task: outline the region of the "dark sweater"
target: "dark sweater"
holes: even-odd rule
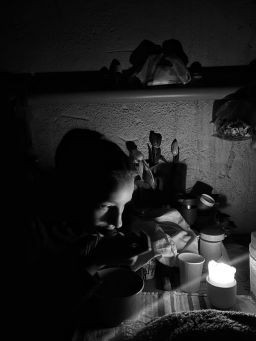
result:
[[[43,340],[71,340],[74,331],[79,321],[82,311],[86,309],[86,305],[100,282],[97,275],[91,276],[85,269],[87,259],[90,255],[90,251],[94,248],[100,238],[98,234],[77,236],[63,222],[58,225],[46,223],[37,217],[30,220],[27,225],[28,230],[26,240],[27,244],[26,249],[27,254],[23,269],[23,275],[21,280],[22,286],[22,290],[20,294],[22,297],[22,302],[26,308],[26,312],[23,316],[24,320],[23,325],[26,335],[26,339]]]

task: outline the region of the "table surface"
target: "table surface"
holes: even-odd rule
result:
[[[167,314],[206,309],[212,309],[206,294],[202,294],[194,293],[190,294],[174,291],[163,291],[161,292],[141,292],[137,298],[141,307],[141,310],[129,319],[124,321],[116,327],[109,328],[87,329],[77,331],[72,341],[100,341],[121,340],[136,328],[139,329],[145,326],[149,322],[156,318],[158,318]],[[256,314],[256,301],[253,297],[246,295],[237,295],[235,306],[229,310]]]
[[[153,319],[167,314],[179,312],[213,308],[209,302],[206,292],[206,270],[204,270],[199,291],[196,293],[186,293],[181,290],[179,286],[179,271],[177,267],[170,268],[158,263],[154,278],[145,281],[144,290],[138,295],[139,305],[143,308],[128,321],[122,322],[120,326],[112,328],[100,329],[91,329],[81,333],[76,334],[73,341],[104,341],[113,340],[113,338],[118,339],[118,335],[123,335],[135,323],[142,326]],[[226,243],[223,249],[223,260],[235,266],[237,270],[236,274],[237,286],[237,291],[236,304],[230,310],[256,314],[256,298],[250,294],[250,278],[249,263],[248,246],[231,241],[230,243]]]
[[[249,249],[248,242],[243,243],[236,240],[236,239],[240,240],[238,235],[235,239],[231,238],[222,246],[222,258],[219,260],[236,267],[236,272],[235,276],[237,283],[237,295],[250,295],[250,279],[249,256]],[[155,275],[153,279],[147,280],[145,281],[144,290],[148,292],[163,290],[169,291],[172,290],[181,291],[179,287],[180,286],[179,277],[179,269],[175,267],[170,268],[161,264],[162,263],[157,262],[157,266]],[[198,292],[200,294],[206,294],[206,283],[207,269],[204,267],[200,288]]]

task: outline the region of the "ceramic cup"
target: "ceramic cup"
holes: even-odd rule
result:
[[[205,261],[204,257],[198,254],[186,252],[178,254],[178,262],[180,274],[180,289],[185,292],[191,293],[192,292],[198,292],[200,288],[200,284],[202,275],[203,266]]]

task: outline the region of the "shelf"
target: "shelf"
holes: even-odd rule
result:
[[[153,101],[154,102],[160,102],[184,99],[188,100],[205,99],[215,99],[222,98],[227,95],[232,93],[239,89],[239,87],[233,87],[208,87],[207,88],[201,87],[194,88],[150,89],[125,90],[99,91],[89,91],[70,93],[55,93],[35,94],[31,96],[29,100],[32,105],[33,102],[40,103],[53,103],[57,104],[72,103],[118,103],[141,102]]]
[[[183,99],[189,100],[204,99],[218,99],[230,94],[242,87],[252,83],[256,80],[256,68],[254,64],[251,65],[213,67],[202,67],[199,80],[192,76],[192,81],[185,85],[179,84],[175,84],[159,86],[143,86],[133,79],[132,80],[125,75],[121,75],[118,80],[115,78],[116,74],[105,71],[52,72],[29,74],[14,74],[6,72],[1,74],[1,78],[5,85],[9,93],[28,96],[31,102],[36,101],[58,103],[107,103],[118,102],[123,103],[127,102],[150,101],[167,101]]]

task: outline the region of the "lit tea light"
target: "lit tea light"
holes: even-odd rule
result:
[[[224,263],[218,263],[212,259],[208,264],[208,275],[206,279],[207,285],[207,295],[210,303],[216,308],[224,309],[228,309],[235,305],[236,299],[236,295],[237,283],[235,279],[236,268],[232,266],[228,265]]]
[[[216,261],[212,260],[208,262],[209,280],[213,285],[214,285],[222,287],[226,287],[233,286],[235,283],[235,278],[236,268],[232,266],[228,265],[224,263],[217,263]]]

